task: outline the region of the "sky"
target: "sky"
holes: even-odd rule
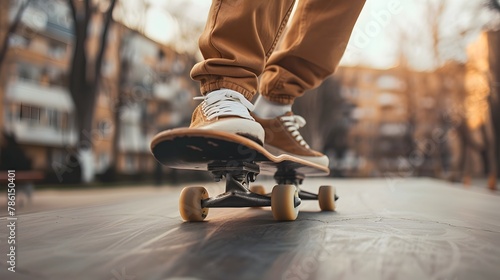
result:
[[[411,64],[415,69],[426,70],[434,68],[436,60],[431,53],[432,48],[428,29],[426,25],[429,18],[429,12],[426,8],[426,3],[435,4],[441,0],[367,0],[365,5],[356,24],[341,65],[361,65],[379,68],[387,68],[395,66],[402,46]],[[467,45],[477,38],[482,27],[493,20],[490,14],[481,12],[485,9],[478,9],[479,0],[470,1],[464,0],[447,0],[448,5],[442,18],[440,32],[442,36],[442,43],[439,49],[442,59],[454,59],[462,61],[466,60],[465,50]],[[147,35],[158,41],[170,44],[175,44],[178,37],[179,20],[191,22],[196,25],[203,26],[206,19],[211,2],[210,0],[147,0],[151,6],[145,18],[145,31]],[[164,11],[173,11],[172,13],[182,14],[182,19],[177,19]],[[457,36],[459,30],[466,30],[463,36]],[[197,38],[193,38],[192,43],[194,49]],[[403,32],[406,36],[404,40],[400,39]],[[129,0],[130,4],[135,0]]]

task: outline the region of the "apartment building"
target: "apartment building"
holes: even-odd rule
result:
[[[97,98],[92,130],[88,137],[92,139],[95,168],[96,173],[104,173],[115,165],[117,173],[130,175],[151,174],[156,169],[156,163],[149,153],[149,141],[158,131],[185,123],[189,117],[187,112],[191,112],[192,98],[197,92],[196,84],[190,81],[188,71],[194,59],[187,55],[180,55],[168,47],[155,42],[117,22],[112,22],[108,36],[108,46],[103,64],[103,74]],[[68,157],[73,154],[78,141],[73,100],[68,89],[68,78],[74,38],[69,10],[64,1],[32,1],[26,10],[16,31],[10,38],[10,47],[2,67],[2,74],[0,78],[0,129],[13,134],[24,151],[33,160],[33,168],[47,172],[52,179],[60,166],[64,165]],[[4,35],[19,5],[18,1],[2,1],[0,32]],[[88,46],[89,57],[94,57],[98,47],[98,41],[101,31],[101,20],[98,15],[89,29],[90,42]]]
[[[336,74],[342,85],[341,95],[355,106],[351,113],[353,121],[348,134],[349,152],[344,160],[348,162],[343,165],[348,174],[360,176],[379,176],[383,172],[397,169],[397,159],[399,155],[403,155],[408,149],[407,144],[404,140],[408,132],[408,115],[406,109],[407,98],[405,94],[406,85],[400,77],[397,69],[382,70],[363,67],[340,67]]]
[[[341,164],[347,175],[360,176],[442,176],[443,168],[449,168],[451,157],[450,147],[456,145],[456,139],[447,135],[456,125],[453,118],[455,113],[460,110],[460,98],[463,94],[463,84],[459,82],[463,74],[463,67],[452,63],[440,69],[430,72],[415,71],[401,65],[390,69],[374,69],[366,67],[339,67],[336,76],[342,82],[342,96],[355,106],[351,114],[353,121],[348,134],[349,151]]]
[[[40,1],[32,1],[31,5],[27,8],[15,33],[9,37],[10,46],[2,66],[2,77],[0,84],[2,115],[1,127],[15,136],[25,152],[32,160],[34,169],[45,169],[50,167],[52,161],[63,161],[65,146],[73,146],[76,142],[76,133],[73,121],[74,117],[73,106],[66,83],[73,37],[66,7],[59,5],[41,5]],[[11,1],[12,6],[8,9],[2,9],[6,19],[12,19],[20,3]],[[8,28],[9,22],[2,24],[2,28]]]
[[[141,34],[125,27],[121,26],[122,49],[118,52],[122,55],[119,60],[121,72],[119,85],[120,99],[115,109],[119,115],[120,123],[120,140],[117,144],[121,152],[118,161],[118,170],[128,174],[149,172],[155,169],[156,163],[150,154],[149,145],[151,139],[159,131],[178,126],[185,126],[189,124],[191,113],[194,108],[193,97],[198,94],[197,84],[193,83],[189,77],[190,66],[195,61],[187,55],[180,55],[169,49],[145,37]]]

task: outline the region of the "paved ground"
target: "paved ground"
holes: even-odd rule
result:
[[[131,188],[83,191],[41,191],[36,193],[32,206],[26,206],[19,212],[16,231],[17,251],[16,273],[7,272],[7,240],[5,199],[1,201],[0,238],[0,279],[225,279],[500,279],[500,196],[483,189],[469,188],[429,179],[406,179],[326,180],[308,180],[307,190],[313,190],[321,184],[334,184],[341,196],[336,213],[320,213],[316,202],[303,202],[298,220],[293,222],[274,222],[269,209],[211,209],[206,223],[182,223],[177,212],[178,188]],[[223,185],[211,185],[208,190],[213,194],[223,189]]]

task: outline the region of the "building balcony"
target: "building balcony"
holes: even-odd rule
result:
[[[55,22],[53,22],[49,19],[46,26],[45,31],[48,35],[64,42],[72,42],[74,39],[74,33],[72,29],[66,26],[64,26]]]
[[[378,104],[382,107],[392,107],[396,106],[401,105],[401,100],[395,95],[391,93],[383,93],[378,96]]]
[[[6,89],[6,93],[2,110],[6,116],[5,121],[5,126],[6,130],[12,132],[20,143],[51,146],[71,146],[76,144],[77,138],[77,134],[75,130],[72,126],[73,122],[72,115],[74,108],[69,92],[63,88],[52,86],[42,86],[36,82],[17,78],[10,80]]]
[[[76,130],[70,129],[62,130],[47,126],[38,124],[27,120],[15,120],[5,124],[7,130],[14,134],[18,142],[22,144],[27,144],[58,147],[72,146],[76,145],[77,139],[77,135]]]
[[[376,82],[376,86],[381,89],[385,90],[400,91],[405,89],[405,83],[397,77],[390,75],[383,75],[378,78]]]
[[[408,129],[407,124],[403,123],[384,123],[386,124],[381,124],[379,128],[380,134],[381,136],[390,137],[399,137],[404,136]]]
[[[42,51],[31,46],[24,46],[20,44],[16,44],[11,46],[8,51],[8,55],[13,61],[22,62],[29,62],[34,67],[38,67],[35,65],[44,65],[48,67],[52,67],[66,71],[68,67],[69,56],[66,54],[62,55],[60,54],[56,54],[52,51]]]
[[[48,108],[55,109],[67,112],[71,112],[74,110],[74,106],[68,90],[64,88],[55,86],[43,86],[34,81],[20,79],[16,79],[10,81],[7,87],[6,102],[27,104],[37,106],[43,108]]]
[[[30,28],[40,33],[45,33],[45,34],[63,41],[69,42],[73,40],[74,33],[71,27],[71,22],[65,19],[69,11],[67,7],[64,7],[64,3],[59,3],[55,1],[49,1],[54,5],[52,9],[48,9],[41,3],[36,2],[27,7],[21,20],[21,24],[25,25]]]

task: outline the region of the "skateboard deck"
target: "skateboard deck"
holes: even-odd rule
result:
[[[202,129],[178,128],[158,133],[151,142],[151,152],[158,161],[164,165],[174,169],[199,170],[211,172],[216,181],[226,180],[226,192],[210,198],[206,189],[200,186],[187,187],[182,190],[179,201],[179,211],[184,221],[203,221],[207,215],[209,208],[242,207],[261,207],[270,206],[275,219],[281,221],[295,220],[298,214],[298,207],[302,200],[318,200],[320,207],[323,211],[335,211],[335,202],[338,198],[335,194],[335,189],[331,186],[320,186],[318,194],[302,191],[299,187],[307,176],[325,176],[329,174],[329,168],[289,155],[274,155],[267,151],[264,147],[252,140],[242,136],[220,131]],[[255,181],[258,174],[274,175],[277,184],[270,194],[266,194],[265,189],[261,186],[250,187],[249,183]]]
[[[253,141],[245,137],[226,132],[200,129],[179,128],[165,131],[155,136],[151,144],[151,150],[156,159],[163,164],[169,167],[177,169],[200,170],[208,170],[209,163],[218,162],[225,162],[228,164],[241,161],[246,162],[256,162],[260,167],[260,174],[273,175],[280,169],[285,169],[294,170],[306,176],[325,176],[329,174],[329,168],[292,156],[284,154],[276,156],[267,151],[264,147]]]

